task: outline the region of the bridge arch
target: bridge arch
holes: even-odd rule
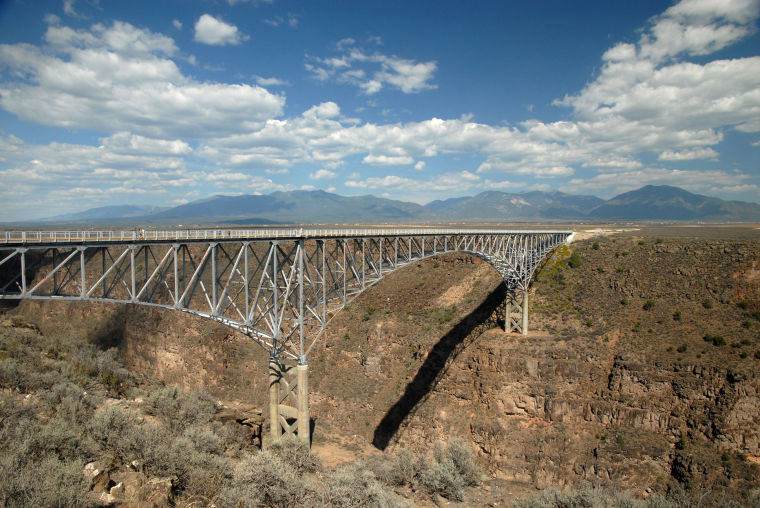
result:
[[[365,289],[379,282],[385,275],[424,258],[450,252],[468,253],[484,260],[496,269],[507,285],[506,330],[527,333],[527,288],[534,270],[549,250],[572,239],[571,231],[522,231],[491,229],[391,228],[337,229],[233,229],[165,231],[4,232],[0,239],[0,299],[94,300],[144,305],[177,310],[218,321],[247,335],[270,351],[270,414],[276,422],[270,426],[273,437],[296,431],[304,440],[309,438],[307,357],[333,316]]]

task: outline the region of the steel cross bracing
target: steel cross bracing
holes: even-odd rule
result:
[[[146,305],[179,310],[221,322],[240,331],[271,351],[272,358],[293,359],[303,365],[331,318],[353,298],[388,273],[422,258],[453,251],[470,253],[489,262],[503,278],[511,295],[525,292],[535,268],[548,251],[569,239],[571,231],[533,231],[371,228],[359,229],[218,230],[95,232],[12,232],[0,233],[0,299],[98,300]]]

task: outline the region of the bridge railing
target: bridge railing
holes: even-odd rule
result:
[[[231,229],[217,228],[211,229],[161,230],[149,230],[139,229],[115,231],[5,231],[0,234],[0,244],[39,244],[105,242],[143,242],[223,240],[297,238],[369,237],[376,236],[421,236],[476,234],[504,234],[529,233],[537,231],[467,228],[460,229],[450,228],[433,228],[427,227],[407,228],[299,228]],[[539,233],[571,233],[566,230],[562,231],[540,230]]]

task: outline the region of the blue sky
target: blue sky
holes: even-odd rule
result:
[[[186,0],[0,0],[0,221],[44,217],[100,206],[129,203],[171,206],[217,194],[268,193],[278,190],[321,189],[346,195],[370,194],[421,203],[490,190],[516,191],[551,190],[608,197],[649,184],[667,184],[726,199],[760,202],[760,0],[708,0],[613,2],[462,2]]]

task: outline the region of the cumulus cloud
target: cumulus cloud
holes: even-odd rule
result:
[[[315,80],[322,81],[333,79],[340,83],[346,83],[357,87],[367,95],[373,95],[388,85],[409,94],[438,87],[432,81],[437,65],[436,61],[420,62],[391,55],[385,55],[378,52],[370,53],[355,45],[356,40],[348,38],[340,40],[336,45],[339,55],[331,57],[310,57],[305,66]]]
[[[323,168],[309,175],[310,179],[315,180],[331,179],[337,177],[337,173],[334,172]]]
[[[285,99],[257,86],[242,84],[201,83],[183,75],[171,57],[178,51],[171,38],[121,22],[115,22],[110,26],[95,24],[88,30],[74,30],[67,27],[49,26],[45,36],[47,47],[41,48],[27,44],[0,45],[0,62],[13,72],[12,77],[0,84],[0,106],[26,120],[43,125],[87,129],[104,132],[127,131],[150,137],[196,137],[200,134],[210,136],[251,130],[261,126],[268,119],[281,114]]]
[[[267,77],[258,76],[254,75],[253,77],[257,84],[263,87],[274,86],[280,86],[291,85],[288,81],[273,77],[265,78]]]
[[[204,44],[221,46],[224,45],[238,45],[243,41],[248,39],[248,36],[244,34],[234,25],[225,22],[208,14],[202,14],[195,25],[195,35],[194,40]]]

